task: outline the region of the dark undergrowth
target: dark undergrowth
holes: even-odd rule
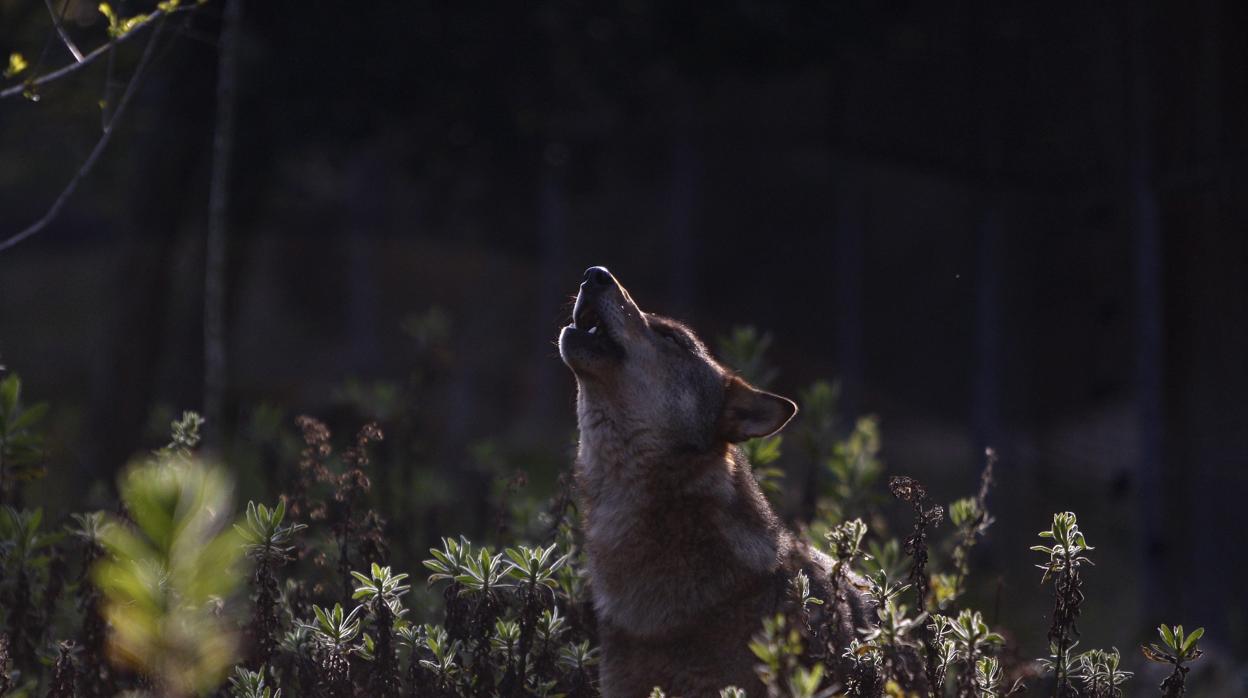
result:
[[[201,419],[192,412],[173,422],[169,442],[123,470],[114,506],[50,522],[26,496],[29,483],[43,476],[46,449],[40,429],[47,407],[23,404],[18,376],[8,375],[0,390],[0,696],[287,696],[596,696],[598,651],[573,493],[565,475],[548,502],[522,496],[524,476],[508,477],[492,495],[499,500],[492,544],[447,534],[417,569],[396,569],[391,548],[408,545],[388,519],[375,484],[394,475],[374,461],[386,440],[379,425],[369,422],[344,441],[313,416],[292,420],[298,444],[288,459],[274,448],[275,493],[268,502],[234,503],[232,471],[199,453]],[[813,598],[808,578],[795,577],[786,612],[762,620],[751,647],[768,696],[1004,696],[1017,694],[1104,697],[1124,695],[1141,657],[1168,667],[1159,691],[1166,696],[1201,695],[1186,679],[1203,631],[1161,625],[1159,640],[1128,660],[1115,649],[1080,649],[1078,623],[1090,602],[1081,590],[1096,554],[1072,512],[1056,513],[1035,543],[1035,578],[1052,598],[1052,612],[1033,627],[1007,632],[990,627],[981,611],[966,606],[976,546],[991,533],[995,455],[988,451],[978,485],[966,497],[946,504],[933,501],[922,481],[884,474],[877,420],[863,417],[842,431],[834,417],[835,387],[819,382],[803,395],[804,419],[796,446],[822,467],[812,516],[797,525],[837,562],[832,588],[861,583],[877,605],[878,622],[845,645],[831,632],[830,599]],[[766,384],[765,337],[743,330],[724,342],[720,352],[751,379]],[[746,444],[764,491],[777,498],[785,491],[778,436]],[[1047,623],[1048,657],[1027,659],[1006,638],[1044,634]],[[724,696],[743,696],[741,688],[725,687]]]

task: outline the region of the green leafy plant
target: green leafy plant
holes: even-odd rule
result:
[[[1003,695],[1001,686],[1003,679],[1002,671],[998,660],[993,657],[981,657],[976,661],[974,671],[974,688],[982,698],[999,698]]]
[[[235,528],[245,543],[247,555],[261,562],[281,563],[290,559],[294,549],[291,545],[294,534],[307,528],[306,524],[299,523],[283,524],[286,513],[286,500],[282,500],[271,509],[262,504],[257,504],[253,501],[249,502],[246,512],[245,524],[235,524]]]
[[[405,573],[393,574],[390,567],[372,563],[369,576],[353,571],[353,575],[359,584],[354,591],[353,598],[362,601],[372,622],[375,634],[371,655],[370,685],[375,694],[381,696],[397,695],[401,687],[396,651],[395,625],[401,622],[406,610],[402,605],[401,597],[408,592],[411,586],[401,583],[409,576]]]
[[[590,647],[589,641],[568,643],[559,654],[559,661],[578,671],[584,671],[598,663],[598,647]]]
[[[978,666],[981,660],[1004,644],[1004,638],[989,628],[979,611],[964,608],[955,619],[940,615],[932,615],[932,632],[935,644],[946,648],[941,654],[942,659],[959,664],[961,668],[959,675],[959,695],[972,695],[977,688]],[[947,673],[949,666],[948,662],[943,669]]]
[[[255,590],[252,619],[247,629],[251,647],[250,661],[254,665],[266,665],[277,647],[280,628],[278,582],[275,571],[294,557],[294,548],[291,544],[294,534],[306,528],[302,523],[283,524],[286,513],[286,503],[283,498],[273,509],[249,501],[244,524],[235,524],[235,529],[243,541],[247,555],[257,562],[252,581]]]
[[[967,579],[970,573],[970,552],[980,538],[984,535],[995,521],[987,509],[987,495],[992,482],[997,457],[995,451],[990,448],[985,451],[986,463],[981,475],[977,496],[960,499],[952,503],[948,510],[950,521],[956,530],[956,544],[951,554],[951,562],[954,568],[953,576],[942,586],[944,593],[939,593],[936,602],[942,608],[965,593]]]
[[[361,628],[360,613],[364,607],[358,606],[349,612],[345,612],[340,604],[335,604],[333,608],[327,609],[314,605],[313,610],[316,623],[304,624],[311,632],[316,641],[337,650],[352,651],[356,649],[351,642],[358,636]]]
[[[823,600],[811,594],[810,580],[807,574],[802,570],[798,570],[797,574],[789,581],[789,593],[790,597],[801,611],[806,612],[810,606],[820,606],[824,604]]]
[[[515,646],[509,647],[506,656],[504,684],[509,687],[515,685],[523,686],[529,681],[529,657],[540,615],[549,611],[554,606],[555,590],[560,587],[556,574],[568,561],[570,555],[556,556],[556,543],[543,548],[521,546],[517,548],[508,548],[505,552],[508,558],[508,573],[516,580],[520,607],[519,618],[514,630]],[[553,623],[555,618],[549,617],[547,623]]]
[[[929,614],[921,613],[914,616],[909,616],[907,606],[890,599],[876,609],[878,619],[875,627],[864,628],[861,633],[863,642],[890,649],[896,655],[900,655],[904,649],[917,646],[916,640],[911,637],[912,632],[923,626]]]
[[[1084,534],[1079,529],[1076,515],[1072,511],[1054,514],[1052,528],[1037,534],[1042,538],[1052,541],[1052,545],[1036,545],[1029,549],[1048,555],[1048,562],[1036,566],[1044,571],[1042,583],[1053,582],[1055,603],[1048,637],[1052,656],[1043,664],[1053,673],[1056,685],[1055,695],[1060,698],[1071,693],[1072,652],[1078,632],[1075,624],[1080,614],[1083,600],[1081,568],[1092,563],[1084,553],[1094,549],[1087,544]]]
[[[861,519],[852,519],[832,528],[826,535],[834,562],[830,574],[832,599],[841,598],[841,590],[857,560],[865,555],[862,549],[862,544],[867,532],[866,524]],[[836,627],[839,623],[839,610],[836,604],[832,604],[831,626]],[[831,650],[834,656],[841,653],[840,641],[834,635],[832,639]]]
[[[719,355],[727,365],[731,366],[748,381],[755,385],[765,388],[776,379],[779,371],[767,362],[766,355],[773,342],[773,336],[767,332],[760,332],[756,327],[746,325],[734,327],[729,335],[720,338],[717,344]]]
[[[752,326],[737,326],[726,336],[720,337],[717,343],[718,356],[728,365],[753,384],[765,388],[777,377],[779,371],[768,362],[766,355],[773,341],[772,336]],[[743,443],[742,447],[751,464],[754,477],[769,498],[776,499],[783,495],[782,482],[785,475],[784,470],[776,465],[781,455],[782,438],[779,434],[766,437],[751,439]]]
[[[812,676],[809,667],[802,665],[804,646],[800,630],[788,622],[783,613],[763,619],[762,630],[749,642],[749,648],[760,663],[756,665],[756,673],[770,695],[795,695],[807,689]]]
[[[329,610],[316,605],[312,606],[315,623],[303,623],[309,632],[313,647],[313,657],[321,676],[333,695],[346,695],[351,684],[351,667],[349,659],[353,655],[360,655],[367,650],[364,644],[355,642],[361,631],[361,614],[364,606],[357,606],[349,612],[345,612],[341,604],[337,603]]]
[[[217,695],[275,698],[283,693],[314,698],[541,696],[588,698],[598,695],[596,633],[583,553],[578,547],[577,514],[567,477],[547,509],[533,501],[504,502],[491,544],[474,545],[464,536],[442,538],[424,562],[434,593],[412,592],[406,575],[392,571],[382,520],[372,506],[391,494],[369,490],[370,477],[389,485],[403,480],[392,470],[369,468],[368,446],[381,438],[376,425],[366,425],[349,448],[335,453],[327,426],[307,416],[296,421],[304,440],[282,431],[276,410],[265,436],[279,442],[265,458],[299,460],[275,471],[293,475],[272,507],[252,501],[236,524],[230,506],[228,477],[195,455],[204,420],[189,411],[172,424],[170,442],[126,471],[120,515],[76,513],[67,528],[74,544],[61,546],[58,533],[44,533],[41,510],[0,509],[0,694],[87,698],[139,693],[170,696]],[[826,697],[838,691],[851,698],[926,695],[972,698],[1012,695],[1035,664],[1020,662],[978,612],[957,606],[972,588],[972,552],[993,521],[986,502],[995,457],[990,452],[977,493],[949,505],[952,532],[929,545],[944,512],[914,478],[891,477],[888,488],[911,509],[913,525],[904,539],[888,530],[891,514],[880,507],[881,446],[877,420],[860,418],[847,433],[837,433],[835,385],[816,383],[793,441],[806,446],[821,483],[809,531],[832,556],[831,579],[812,567],[789,578],[783,614],[761,620],[749,646],[768,696]],[[1092,561],[1074,514],[1064,513],[1042,534],[1043,583],[1053,585],[1057,605],[1046,667],[1062,696],[1120,697],[1129,677],[1116,650],[1075,653],[1081,572]],[[1145,656],[1173,667],[1161,690],[1167,696],[1182,695],[1203,631],[1162,626],[1162,642],[1144,647]],[[871,619],[849,640],[836,632],[849,586],[869,596]],[[21,408],[19,383],[3,381],[6,439],[39,421]],[[66,585],[78,599],[77,614],[56,606],[68,556],[95,572]],[[780,463],[781,439],[747,441],[745,449],[762,470]],[[244,558],[255,562],[251,617],[236,602]],[[497,472],[511,472],[502,449],[493,449]],[[753,370],[767,369],[761,354],[744,353]],[[756,349],[761,335],[741,336],[741,350]],[[347,595],[342,594],[342,564],[366,560],[347,572]],[[417,451],[409,434],[401,441],[403,458]],[[502,546],[514,536],[542,544]],[[719,695],[740,698],[744,690],[726,686]],[[519,500],[521,491],[506,484],[502,493]],[[779,483],[780,468],[760,481]],[[112,669],[106,652],[128,669]],[[228,689],[219,687],[231,665]]]
[[[518,581],[524,588],[535,591],[539,586],[554,590],[559,586],[555,574],[567,562],[568,556],[555,557],[556,545],[553,544],[544,548],[537,548],[525,546],[505,549],[505,553],[508,557],[506,573]]]
[[[8,635],[9,649],[15,662],[20,666],[31,666],[36,660],[36,651],[41,643],[44,627],[48,619],[42,618],[35,600],[35,589],[50,576],[53,547],[63,536],[41,530],[43,509],[19,510],[5,505],[0,512],[0,570],[4,573],[0,580],[11,581],[3,597],[7,611],[6,631]]]
[[[908,572],[908,564],[903,556],[900,542],[895,538],[890,538],[885,541],[867,540],[867,554],[863,559],[863,568],[866,573],[872,576],[877,576],[881,574],[890,579],[900,577]]]
[[[187,460],[191,458],[201,439],[201,430],[205,422],[202,416],[193,411],[185,411],[180,418],[171,422],[171,440],[164,446],[154,452],[155,458],[159,461],[167,462],[173,460]]]
[[[1162,646],[1152,643],[1140,647],[1145,658],[1153,662],[1167,664],[1173,667],[1173,671],[1160,685],[1164,698],[1174,698],[1185,695],[1186,687],[1186,677],[1189,670],[1188,663],[1201,657],[1203,653],[1196,644],[1204,634],[1204,628],[1198,628],[1186,635],[1182,625],[1170,626],[1163,624],[1158,627],[1158,632],[1162,640]]]
[[[22,383],[17,373],[11,373],[0,381],[0,504],[17,504],[19,488],[23,483],[43,477],[44,439],[34,428],[46,415],[49,407],[45,402],[26,407],[21,401]]]
[[[430,554],[434,557],[423,561],[424,566],[434,572],[427,578],[430,585],[439,581],[455,581],[461,575],[466,574],[469,563],[473,556],[470,542],[462,536],[457,540],[450,538],[442,538],[443,549],[430,548]]]
[[[1121,658],[1117,648],[1110,651],[1095,649],[1084,652],[1077,656],[1075,674],[1083,684],[1086,691],[1092,698],[1117,698],[1123,695],[1121,686],[1134,674],[1119,668]]]
[[[837,520],[852,517],[867,517],[879,500],[879,494],[875,487],[885,468],[880,458],[881,440],[878,419],[872,416],[865,416],[857,419],[852,430],[845,438],[832,444],[831,453],[825,461],[830,480],[825,490],[826,494],[820,501],[820,516]]]
[[[495,623],[494,632],[490,640],[492,648],[498,655],[502,666],[510,666],[513,662],[518,649],[520,638],[520,624],[514,621],[505,620],[500,618]]]
[[[856,560],[864,556],[862,544],[867,532],[866,524],[861,519],[855,519],[845,522],[835,527],[825,535],[830,545],[831,553],[837,564],[834,573],[852,567]]]
[[[916,612],[931,612],[928,604],[931,578],[928,572],[929,553],[928,530],[938,525],[944,520],[944,508],[938,505],[930,505],[926,487],[917,479],[907,476],[891,476],[888,482],[889,491],[897,499],[910,505],[912,512],[911,533],[904,539],[903,549],[911,559],[909,580],[915,592]],[[934,640],[924,627],[922,632],[924,664],[927,681],[930,686],[938,686],[943,680],[943,669],[937,661],[938,643]]]
[[[573,676],[568,683],[573,693],[583,694],[591,688],[591,670],[599,661],[599,653],[598,648],[592,646],[588,640],[568,644],[560,651],[559,662]]]
[[[846,693],[851,696],[882,696],[886,684],[886,676],[889,672],[883,648],[873,640],[851,640],[842,654],[843,665],[848,668],[845,684]]]
[[[484,597],[493,597],[501,590],[511,587],[512,583],[508,581],[510,569],[502,555],[494,553],[488,548],[482,547],[476,556],[468,559],[465,567],[460,574],[455,577],[455,581],[461,584],[466,593],[478,594]]]
[[[234,673],[229,679],[231,698],[280,698],[282,693],[281,688],[274,691],[270,686],[266,685],[265,668],[263,667],[256,671],[252,671],[240,666],[235,668]]]
[[[101,531],[108,555],[95,566],[93,578],[105,597],[105,615],[111,627],[108,649],[114,658],[152,678],[161,691],[172,696],[189,695],[215,688],[235,661],[237,644],[232,622],[216,611],[220,604],[229,600],[243,577],[236,564],[243,553],[241,541],[229,525],[230,483],[222,469],[193,459],[140,463],[129,468],[120,480],[121,497],[132,523],[115,518]]]
[[[459,640],[450,640],[445,629],[435,625],[426,625],[418,631],[407,631],[404,636],[413,649],[412,673],[423,671],[432,674],[434,686],[438,691],[445,691],[449,689],[460,670],[457,660],[462,644]],[[421,658],[422,649],[427,656]]]
[[[67,526],[69,535],[81,545],[82,576],[77,587],[77,605],[82,619],[77,638],[81,679],[79,683],[82,692],[87,696],[102,696],[110,693],[112,671],[106,659],[106,644],[107,628],[103,613],[103,597],[98,587],[90,578],[89,570],[105,555],[104,536],[110,523],[104,511],[70,514],[76,526]]]
[[[394,574],[389,566],[383,567],[374,562],[370,569],[370,577],[355,571],[351,573],[359,583],[354,592],[353,598],[364,602],[365,608],[373,608],[383,604],[397,616],[406,611],[402,608],[401,597],[410,589],[410,585],[401,584],[409,575],[404,573]]]
[[[777,434],[771,436],[751,439],[741,444],[745,454],[751,464],[754,477],[766,495],[774,500],[780,497],[783,493],[782,485],[785,474],[783,469],[774,464],[781,458],[781,447],[783,440],[781,435]]]

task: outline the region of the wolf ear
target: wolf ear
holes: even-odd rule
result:
[[[798,411],[797,405],[787,398],[755,388],[745,381],[735,376],[729,380],[720,425],[722,435],[729,442],[740,442],[753,438],[767,436],[780,430]]]

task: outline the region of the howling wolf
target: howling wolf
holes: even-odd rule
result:
[[[559,333],[559,354],[576,376],[579,444],[575,475],[582,506],[591,588],[602,641],[601,690],[607,698],[644,698],[655,685],[676,696],[714,696],[724,686],[737,685],[753,695],[762,695],[748,643],[761,626],[761,619],[782,607],[789,582],[801,569],[810,577],[813,595],[831,599],[830,560],[798,539],[782,525],[764,497],[738,442],[778,432],[798,411],[793,401],[755,388],[716,361],[695,334],[679,322],[642,311],[607,268],[587,269],[574,306],[572,322]],[[866,601],[853,584],[842,584],[835,633],[844,645],[866,621]]]

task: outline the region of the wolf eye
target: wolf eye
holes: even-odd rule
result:
[[[676,333],[669,329],[664,327],[656,327],[655,330],[656,334],[671,342],[677,346],[683,348],[683,344],[677,336]]]

